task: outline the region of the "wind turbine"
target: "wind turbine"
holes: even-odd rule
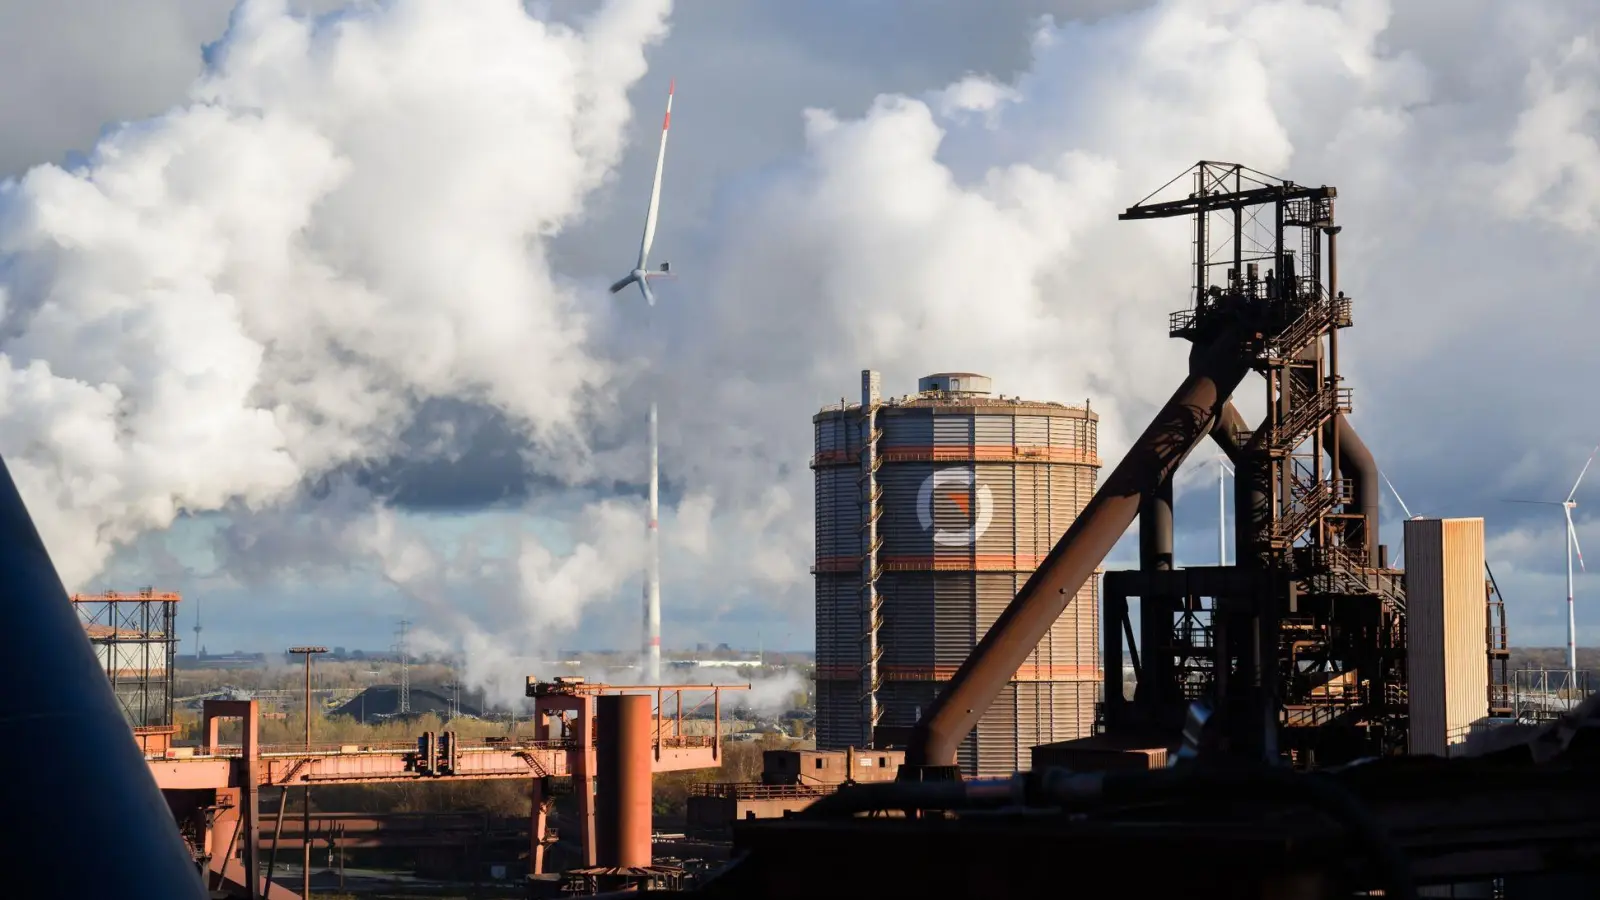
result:
[[[1600,446],[1597,446],[1581,470],[1565,501],[1531,500],[1511,500],[1506,502],[1527,503],[1541,505],[1556,505],[1563,508],[1566,526],[1565,540],[1567,577],[1568,643],[1569,689],[1576,690],[1575,608],[1573,560],[1575,551],[1580,569],[1586,572],[1571,511],[1578,505],[1573,499],[1583,478],[1594,461],[1596,454],[1600,454]]]
[[[652,399],[649,406],[649,463],[647,528],[648,544],[647,567],[643,593],[644,619],[643,652],[647,684],[660,684],[660,593],[658,507],[658,416],[656,402]],[[614,295],[631,284],[637,284],[649,306],[653,307],[655,299],[649,287],[650,279],[667,276],[670,270],[669,263],[662,262],[660,272],[647,271],[648,257],[657,224],[658,210],[673,95],[675,91],[675,79],[670,82],[652,190],[637,265],[628,275],[611,286],[610,291]]]
[[[1386,474],[1380,468],[1379,473],[1400,507],[1406,520],[1419,519],[1424,517],[1413,515]],[[1398,567],[1404,556],[1405,548],[1402,540],[1399,551],[1396,555],[1395,566]]]
[[[675,89],[675,78],[670,83],[650,201],[648,207],[637,265],[623,278],[611,285],[610,292],[616,294],[631,284],[638,285],[648,305],[653,306],[655,299],[649,285],[651,279],[663,277],[670,273],[670,263],[662,262],[659,273],[648,271],[648,256],[651,249],[656,228],[665,155],[670,124],[672,100]]]
[[[1219,531],[1218,536],[1219,566],[1227,566],[1226,551],[1227,523],[1226,510],[1226,476],[1235,474],[1234,470],[1228,463],[1226,455],[1219,452],[1216,457],[1218,465],[1219,513]]]
[[[1406,519],[1421,518],[1412,514],[1394,486],[1385,473],[1380,470],[1379,474],[1383,479],[1400,507]]]

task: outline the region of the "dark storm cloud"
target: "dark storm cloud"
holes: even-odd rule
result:
[[[637,478],[596,477],[577,484],[541,471],[537,459],[530,459],[527,438],[497,409],[452,398],[426,400],[400,438],[401,451],[389,459],[364,465],[348,465],[320,480],[318,494],[325,496],[340,479],[347,478],[397,507],[411,511],[456,513],[520,505],[531,499],[545,499],[579,491],[594,497],[644,497],[647,489],[644,460],[633,434],[619,433],[600,437],[591,445],[595,454],[637,458]],[[663,472],[658,486],[662,504],[673,507],[686,493],[686,484],[669,472]],[[772,460],[772,466],[786,478],[789,461]]]

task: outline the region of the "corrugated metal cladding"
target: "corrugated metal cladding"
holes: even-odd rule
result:
[[[1489,716],[1484,527],[1482,518],[1460,519],[1416,519],[1405,521],[1405,587],[1407,602],[1407,663],[1410,753],[1446,756],[1461,750],[1473,729]]]
[[[909,725],[926,708],[1094,493],[1098,483],[1097,416],[1086,407],[936,392],[885,403],[878,412],[881,502],[878,590],[884,604],[880,634],[881,726]],[[838,749],[860,741],[862,655],[860,407],[852,405],[823,409],[815,418],[818,748]],[[1029,767],[1032,746],[1090,735],[1099,683],[1098,579],[1090,579],[960,749],[961,766],[971,776],[1001,775]]]

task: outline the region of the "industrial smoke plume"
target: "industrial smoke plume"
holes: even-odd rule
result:
[[[586,348],[587,319],[571,288],[548,267],[544,242],[576,217],[619,156],[630,114],[625,90],[645,72],[644,48],[664,36],[667,2],[614,2],[575,29],[539,21],[514,2],[362,4],[315,21],[291,15],[283,2],[248,0],[239,6],[187,101],[159,118],[113,128],[75,169],[41,166],[0,188],[0,412],[6,418],[0,444],[69,585],[79,585],[100,570],[114,547],[187,513],[255,511],[294,496],[301,484],[343,465],[385,459],[423,398],[462,397],[501,409],[553,464],[582,466],[582,404],[607,402],[607,368]],[[551,567],[540,547],[529,546],[516,563],[531,576]]]
[[[296,18],[281,3],[245,0],[186,98],[160,117],[114,127],[74,167],[40,166],[0,190],[0,447],[70,585],[92,580],[116,549],[185,515],[223,514],[217,557],[239,581],[370,567],[420,605],[437,640],[468,651],[483,678],[521,678],[507,659],[533,647],[554,647],[597,601],[630,608],[643,551],[640,499],[611,489],[643,470],[625,325],[602,311],[610,272],[557,272],[552,245],[605,202],[627,210],[606,247],[627,246],[637,236],[637,196],[602,193],[629,141],[655,147],[656,89],[627,98],[667,30],[667,2],[610,2],[572,26],[538,19],[513,0],[356,4],[327,19]],[[1269,172],[1339,185],[1348,288],[1383,320],[1349,350],[1363,432],[1376,447],[1416,431],[1399,409],[1420,402],[1445,411],[1489,375],[1467,374],[1436,396],[1390,397],[1372,387],[1415,378],[1441,353],[1473,353],[1471,332],[1540,341],[1554,360],[1593,328],[1570,320],[1551,285],[1592,282],[1579,257],[1600,216],[1600,156],[1590,122],[1600,107],[1600,43],[1577,0],[1526,10],[1449,6],[1452,33],[1437,34],[1437,18],[1376,0],[1167,2],[1089,22],[1041,22],[1023,73],[1007,80],[975,75],[918,96],[883,95],[860,115],[805,111],[803,148],[719,189],[696,235],[674,238],[700,256],[654,311],[667,344],[660,383],[663,467],[673,475],[663,530],[669,625],[756,606],[792,620],[798,645],[809,631],[810,481],[806,420],[815,405],[849,393],[861,367],[882,369],[887,394],[912,390],[916,376],[954,366],[992,373],[1002,393],[1092,403],[1102,415],[1101,457],[1112,461],[1186,367],[1161,330],[1190,246],[1181,230],[1116,223],[1115,213],[1200,158],[1236,159]],[[528,446],[527,464],[544,484],[524,509],[501,509],[446,528],[377,503],[342,474],[414,450],[401,437],[424,401],[444,397],[501,410]],[[694,129],[734,128],[740,113],[702,99],[680,111]],[[559,539],[528,529],[527,518],[572,523]],[[1553,331],[1525,324],[1540,313],[1569,323]],[[1483,266],[1521,253],[1521,271]],[[600,436],[628,441],[621,451],[597,451]]]

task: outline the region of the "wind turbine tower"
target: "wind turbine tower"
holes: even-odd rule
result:
[[[1509,502],[1529,503],[1543,505],[1556,505],[1562,507],[1565,519],[1566,581],[1567,586],[1569,690],[1577,690],[1576,640],[1573,561],[1575,552],[1580,569],[1586,572],[1576,531],[1572,511],[1577,505],[1574,498],[1583,478],[1594,461],[1596,454],[1600,454],[1600,446],[1597,446],[1583,467],[1564,501],[1532,500],[1514,500]]]
[[[660,595],[658,505],[658,416],[656,402],[652,399],[649,405],[649,460],[647,525],[648,551],[643,595],[644,621],[642,652],[647,683],[660,684]],[[663,261],[659,271],[649,271],[648,258],[656,227],[675,81],[670,82],[652,189],[637,264],[627,275],[613,284],[609,290],[613,295],[636,283],[650,308],[656,300],[648,284],[651,279],[668,276],[670,264]]]
[[[1218,549],[1219,554],[1218,566],[1227,566],[1227,518],[1226,495],[1226,477],[1235,473],[1224,454],[1219,453],[1216,458],[1218,466],[1219,514]]]

